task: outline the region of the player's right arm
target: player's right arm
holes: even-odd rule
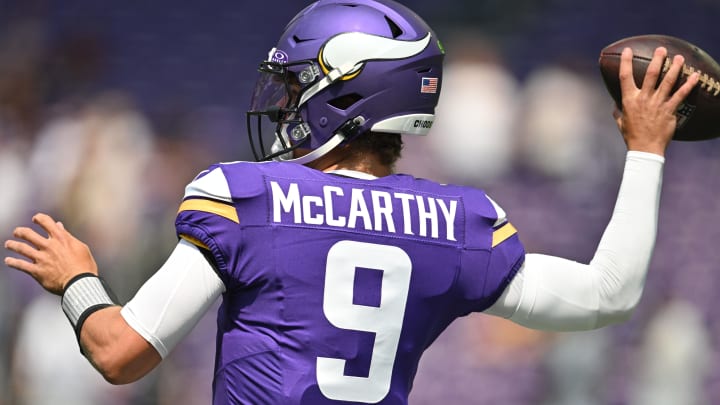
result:
[[[494,305],[484,312],[507,318],[518,324],[535,329],[561,331],[587,330],[626,320],[639,302],[654,247],[664,159],[657,155],[639,152],[628,152],[624,175],[613,214],[593,259],[587,264],[577,262],[558,257],[539,254],[526,254],[523,266]]]
[[[620,190],[613,214],[594,257],[589,264],[583,264],[556,257],[528,253],[525,263],[498,301],[485,312],[508,318],[524,326],[548,330],[582,330],[595,328],[627,319],[635,308],[641,296],[655,242],[665,149],[672,139],[676,126],[675,110],[698,82],[698,74],[692,74],[676,92],[672,91],[683,65],[683,56],[675,56],[668,72],[656,88],[663,61],[667,54],[665,48],[658,48],[647,70],[642,86],[638,89],[633,78],[631,49],[625,49],[621,57],[620,80],[623,98],[623,112],[615,111],[615,118],[629,150]]]

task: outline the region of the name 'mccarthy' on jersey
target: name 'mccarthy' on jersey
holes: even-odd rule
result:
[[[177,234],[209,252],[226,289],[218,316],[217,350],[213,390],[214,404],[241,403],[324,404],[350,402],[406,405],[421,354],[455,318],[486,309],[495,302],[521,265],[525,254],[514,227],[506,220],[504,212],[480,190],[440,184],[406,175],[370,178],[347,172],[325,173],[292,163],[258,163],[237,162],[213,165],[188,185],[176,219]]]

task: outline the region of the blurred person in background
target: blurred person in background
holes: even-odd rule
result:
[[[145,182],[146,174],[151,167],[154,144],[154,135],[146,119],[124,94],[110,92],[88,99],[82,106],[65,106],[40,130],[29,164],[29,171],[36,180],[35,200],[43,203],[39,209],[57,213],[66,219],[67,224],[96,242],[98,249],[97,261],[106,266],[111,263],[124,271],[109,275],[109,279],[123,296],[136,289],[137,285],[126,286],[137,277],[144,278],[145,274],[135,275],[131,272],[139,267],[133,262],[143,255],[128,255],[128,252],[140,251],[147,241],[137,236],[147,234],[145,204],[149,200]],[[108,211],[123,215],[107,215]]]
[[[486,186],[510,172],[515,163],[514,154],[518,117],[518,99],[520,95],[520,86],[517,79],[512,75],[492,43],[471,32],[456,33],[445,45],[449,53],[444,69],[445,78],[437,109],[438,117],[433,126],[433,131],[443,136],[428,137],[427,144],[437,164],[434,174],[443,173],[446,177],[462,184]],[[418,176],[423,176],[423,172],[418,172]]]
[[[695,305],[682,299],[669,298],[656,312],[650,320],[644,336],[638,358],[633,387],[628,404],[634,405],[672,405],[676,404],[699,405],[711,403],[704,389],[711,361],[712,348],[710,335],[702,315]]]
[[[287,27],[278,45],[263,63],[250,117],[268,117],[273,123],[274,147],[255,139],[254,148],[261,160],[279,158],[280,162],[256,163],[238,162],[213,165],[189,184],[175,224],[180,241],[168,260],[124,308],[118,305],[101,279],[87,245],[70,235],[63,224],[42,213],[32,219],[47,235],[19,226],[4,247],[26,258],[6,257],[5,264],[30,274],[48,291],[63,296],[62,305],[90,362],[112,383],[130,383],[149,373],[174,348],[219,296],[224,295],[219,311],[214,403],[330,403],[341,401],[372,403],[406,403],[420,356],[453,319],[475,311],[503,317],[530,328],[554,330],[585,330],[627,320],[640,298],[655,238],[664,153],[675,129],[674,110],[698,81],[697,73],[672,94],[683,60],[677,55],[657,90],[654,86],[667,50],[657,49],[641,89],[632,81],[632,55],[627,49],[620,64],[624,112],[615,115],[629,151],[616,207],[594,258],[588,265],[543,254],[527,254],[504,210],[479,189],[440,184],[392,173],[401,145],[400,134],[426,135],[433,121],[441,83],[443,49],[432,30],[413,12],[392,1],[359,0],[355,3],[321,0],[302,11]],[[362,22],[363,32],[344,31],[348,21]]]
[[[555,180],[559,185],[558,191],[569,199],[596,198],[598,186],[603,187],[607,184],[607,172],[622,171],[622,161],[617,158],[620,148],[614,138],[604,135],[609,132],[606,121],[601,116],[607,105],[606,92],[594,79],[596,75],[594,70],[579,64],[557,62],[534,69],[526,79],[521,100],[520,115],[524,118],[519,121],[518,130],[519,146],[518,159],[527,170],[540,176]],[[566,60],[578,59],[570,56]]]
[[[149,169],[153,143],[153,135],[144,118],[124,97],[117,94],[104,94],[87,100],[87,104],[64,106],[39,132],[26,170],[34,181],[34,208],[59,213],[81,234],[97,241],[96,257],[103,267],[116,269],[109,279],[123,295],[138,286],[139,280],[146,277],[137,263],[149,259],[143,250],[146,241],[136,235],[151,235],[151,222],[146,222],[145,202],[150,200],[148,191],[143,185],[144,175]],[[57,308],[57,301],[45,295],[39,295],[29,300],[19,318],[19,325],[15,337],[18,342],[13,351],[13,379],[16,401],[23,404],[71,403],[76,404],[126,404],[131,402],[134,392],[147,388],[147,384],[120,388],[107,385],[96,375],[92,375],[84,359],[72,345],[73,335],[64,328],[58,331],[57,326],[66,323],[65,315]],[[54,336],[53,342],[40,349],[35,347],[36,340],[42,336]],[[68,368],[58,369],[56,364],[64,364]],[[120,215],[107,215],[109,211]]]
[[[126,97],[118,93],[99,93],[94,85],[102,74],[102,47],[94,33],[87,32],[61,36],[52,44],[47,37],[47,27],[35,19],[24,19],[12,24],[4,30],[0,47],[0,167],[3,173],[0,184],[3,190],[13,190],[3,196],[0,213],[0,231],[11,232],[12,217],[40,210],[60,213],[83,235],[89,235],[98,241],[96,254],[103,266],[112,268],[126,258],[148,258],[140,254],[127,255],[134,247],[135,235],[148,232],[139,229],[146,211],[141,208],[147,194],[137,176],[147,170],[149,153],[152,149],[152,135],[144,118]],[[98,377],[77,350],[67,346],[74,338],[65,328],[55,329],[66,320],[53,297],[38,293],[23,280],[0,281],[1,298],[0,337],[3,343],[0,390],[10,403],[36,405],[54,403],[92,404],[127,404],[138,398],[136,392],[148,384],[131,387],[110,387]],[[119,291],[134,289],[147,275],[124,270],[115,272]],[[33,341],[52,336],[52,341],[40,348],[35,347]],[[107,209],[124,215],[107,215]],[[121,256],[117,251],[117,246],[124,246]],[[6,278],[10,273],[1,272],[0,279]]]
[[[616,355],[612,342],[611,334],[603,329],[585,332],[579,332],[568,334],[557,334],[547,345],[542,355],[540,372],[543,376],[543,399],[536,402],[547,405],[601,405],[609,403],[606,392],[608,373],[614,372],[613,359]]]

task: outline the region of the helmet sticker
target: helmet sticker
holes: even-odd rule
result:
[[[421,80],[421,84],[420,93],[428,93],[433,94],[437,93],[438,83],[438,78],[434,77],[423,77]]]
[[[272,48],[269,53],[268,56],[268,61],[283,64],[288,62],[289,58],[287,54],[283,51],[276,48]]]

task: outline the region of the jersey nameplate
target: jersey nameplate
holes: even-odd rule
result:
[[[458,242],[456,220],[460,203],[457,198],[425,195],[417,193],[371,189],[333,185],[308,185],[308,183],[292,182],[282,184],[272,179],[269,183],[272,201],[270,222],[291,225],[305,225],[352,229],[362,231],[381,232],[387,235],[408,236],[454,243]]]

